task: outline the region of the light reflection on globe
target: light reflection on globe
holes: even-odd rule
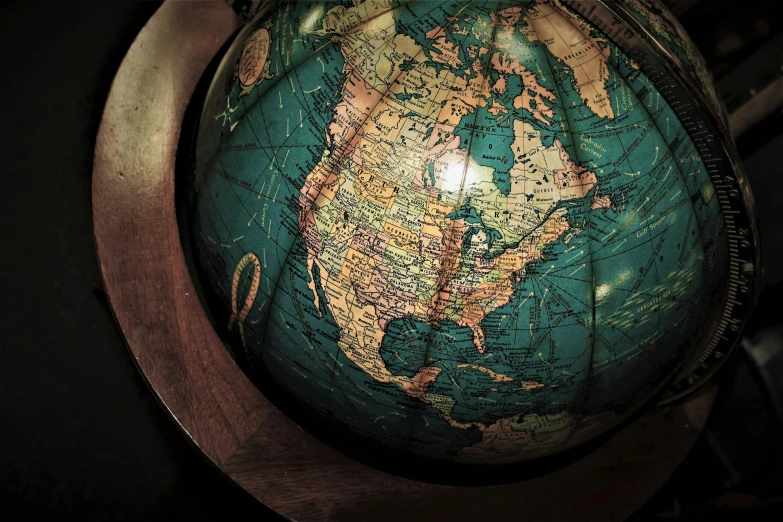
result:
[[[469,463],[512,463],[557,453],[595,437],[621,421],[662,386],[686,356],[711,309],[722,220],[707,169],[675,113],[637,65],[596,28],[558,1],[494,2],[358,0],[354,2],[289,2],[250,23],[225,56],[205,102],[198,142],[194,215],[197,259],[230,318],[227,325],[244,353],[294,396],[373,441],[414,454]],[[659,35],[717,103],[698,54],[675,21],[648,0],[623,2]]]

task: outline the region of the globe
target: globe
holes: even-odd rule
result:
[[[268,3],[242,30],[223,57],[205,98],[197,140],[190,227],[194,238],[196,260],[223,316],[221,324],[239,355],[318,416],[393,451],[451,462],[488,465],[515,463],[562,452],[605,433],[659,394],[722,325],[731,250],[720,186],[710,176],[714,166],[698,146],[705,138],[690,128],[672,98],[669,77],[657,77],[616,42],[617,37],[588,11],[589,3],[560,0],[494,1],[425,1],[357,0],[349,1]],[[706,110],[725,118],[701,58],[680,26],[656,0],[610,2],[643,30],[701,91]]]

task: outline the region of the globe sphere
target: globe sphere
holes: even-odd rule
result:
[[[313,411],[391,449],[449,461],[488,464],[515,463],[560,452],[608,431],[656,394],[684,362],[711,313],[718,280],[715,267],[725,262],[721,213],[707,166],[660,86],[604,32],[564,1],[352,1],[272,3],[241,31],[223,59],[204,103],[197,144],[192,225],[197,260],[227,319],[222,325],[242,354]],[[703,90],[711,104],[720,107],[700,57],[676,21],[654,0],[628,0],[619,3],[649,29]]]

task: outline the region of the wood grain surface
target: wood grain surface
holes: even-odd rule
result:
[[[582,459],[544,476],[498,486],[476,487],[437,485],[387,474],[351,459],[315,439],[276,409],[239,369],[213,329],[199,301],[184,258],[175,215],[174,168],[181,123],[191,95],[206,66],[241,22],[223,1],[168,1],[164,3],[137,37],[116,75],[104,112],[96,144],[93,178],[93,216],[98,255],[107,294],[132,356],[157,398],[200,451],[224,473],[270,508],[293,520],[471,520],[479,516],[520,515],[533,520],[622,520],[641,506],[666,480],[684,458],[703,427],[716,393],[711,386],[685,404],[645,414]]]
[[[265,401],[250,383],[244,380],[202,311],[184,262],[174,210],[174,167],[181,122],[192,92],[207,64],[239,23],[233,12],[218,2],[167,2],[159,9],[139,35],[117,73],[108,98],[96,143],[93,186],[94,231],[102,274],[116,318],[137,363],[156,394],[191,439],[212,460],[219,464],[231,456],[256,428],[264,414]]]

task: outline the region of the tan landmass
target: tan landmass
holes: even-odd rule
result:
[[[591,210],[615,208],[611,201],[608,195],[599,196],[598,191],[599,187],[596,185],[594,194],[593,199],[591,205]]]
[[[366,1],[354,0],[352,7],[346,7],[341,5],[331,8],[322,21],[322,29],[313,32],[320,35],[337,34],[345,34],[350,32],[365,31],[372,31],[373,25],[386,22],[377,22],[378,18],[387,13],[391,14],[392,9],[400,3],[395,0],[378,0]]]
[[[527,459],[551,452],[553,446],[558,446],[564,442],[573,429],[573,419],[566,413],[551,415],[515,415],[511,417],[500,419],[482,430],[482,440],[478,443],[467,447],[461,450],[457,460],[464,462],[475,463],[490,462],[495,463],[514,462],[519,460],[521,456]]]
[[[584,167],[577,164],[571,160],[566,150],[561,146],[559,146],[560,153],[564,166],[563,170],[556,170],[554,176],[554,181],[558,188],[562,199],[566,200],[585,197],[590,190],[597,184],[597,178],[595,173]],[[558,145],[559,141],[555,140]]]
[[[431,40],[432,46],[437,52],[431,54],[433,61],[445,64],[455,69],[461,68],[462,64],[458,57],[459,47],[454,42],[448,41],[444,32],[439,26],[424,34],[427,39]]]
[[[515,108],[525,108],[537,119],[547,124],[554,116],[552,108],[545,101],[552,102],[556,99],[554,94],[538,83],[535,74],[522,65],[519,61],[507,55],[496,52],[491,56],[491,63],[495,70],[502,73],[522,76],[524,87],[522,93],[515,98],[513,104]],[[502,87],[505,91],[505,80]]]
[[[573,72],[575,79],[575,88],[590,109],[598,116],[611,119],[615,116],[605,82],[609,79],[608,60],[610,56],[610,46],[605,46],[602,50],[598,39],[590,36],[590,26],[583,20],[573,15],[556,0],[555,7],[546,2],[539,2],[526,13],[525,19],[532,30],[524,32],[530,41],[538,40],[545,44],[551,53],[567,65]]]
[[[461,368],[468,367],[473,369],[479,371],[486,373],[492,378],[494,382],[508,382],[513,381],[513,378],[503,374],[494,371],[488,368],[481,366],[473,364],[466,364],[460,364],[455,368]]]

